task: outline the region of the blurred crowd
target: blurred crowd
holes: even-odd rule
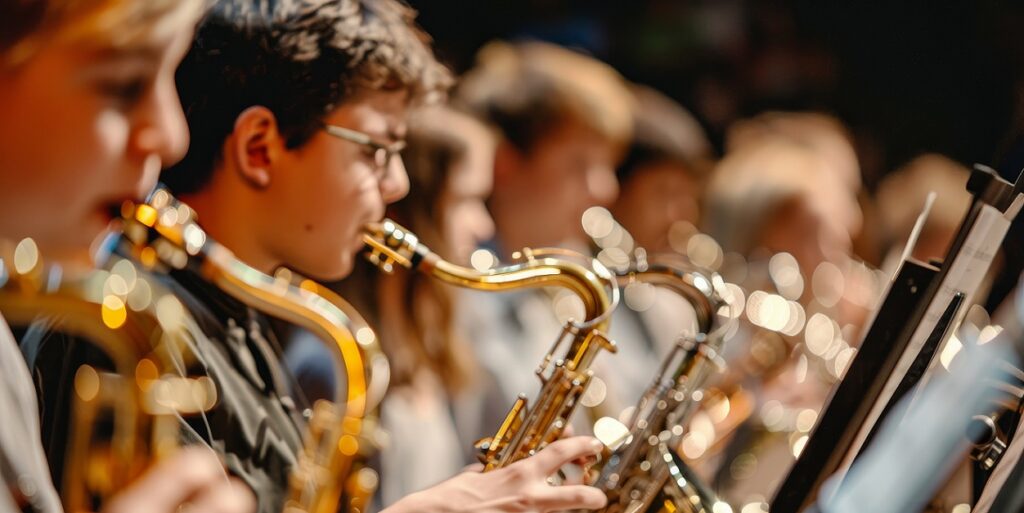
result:
[[[1018,41],[1024,8],[996,0],[933,5],[836,6],[810,0],[583,1],[219,0],[21,0],[0,7],[0,142],[0,407],[10,414],[0,433],[0,511],[348,511],[546,512],[591,510],[735,513],[764,513],[800,454],[868,463],[847,474],[810,468],[821,475],[805,505],[834,513],[893,482],[880,504],[904,492],[931,498],[927,512],[1019,511],[1023,450],[1024,374],[1015,363],[1024,316],[1024,220],[1013,221],[1024,201],[1024,51]],[[814,433],[838,384],[858,401],[835,435],[858,440],[820,449]],[[923,461],[953,461],[951,472],[920,464],[918,481],[900,472],[915,463],[900,451],[918,444]],[[911,313],[872,325],[882,299]],[[980,206],[966,185],[985,184],[1000,206]],[[946,332],[938,310],[965,300]],[[934,353],[901,345],[908,338],[937,341]],[[170,456],[146,474],[142,468],[184,444],[201,448]],[[893,276],[908,269],[928,278],[899,286]],[[990,165],[1017,185],[1007,186],[975,163]],[[943,481],[937,494],[920,480]]]
[[[867,188],[856,135],[838,115],[824,110],[765,110],[745,117],[727,97],[731,89],[704,75],[693,85],[699,112],[693,112],[649,85],[632,82],[603,61],[578,50],[536,40],[485,43],[458,80],[447,105],[422,107],[413,114],[404,157],[413,193],[388,208],[388,216],[409,228],[446,260],[483,271],[523,258],[525,248],[568,247],[593,256],[610,268],[629,262],[641,247],[649,255],[674,255],[700,271],[721,274],[732,293],[732,308],[718,315],[736,324],[725,345],[723,370],[714,377],[678,449],[720,497],[747,513],[764,508],[806,440],[830,391],[856,353],[857,344],[931,192],[935,202],[910,255],[922,261],[943,258],[970,203],[967,167],[947,156],[925,151],[895,168]],[[493,433],[516,394],[535,395],[540,385],[533,372],[564,322],[581,314],[571,295],[532,290],[494,294],[457,290],[416,274],[381,275],[364,265],[338,288],[376,326],[393,365],[392,391],[383,406],[382,420],[391,437],[382,454],[384,504],[443,479],[474,461],[472,442]],[[585,398],[576,433],[590,433],[592,421],[604,414],[626,420],[665,353],[695,322],[690,304],[664,290],[627,285],[611,329],[621,354],[594,364],[598,377]],[[833,78],[810,72],[795,86],[776,75],[828,66],[828,58],[790,45],[760,51],[749,85],[751,94],[783,94],[790,85],[802,93]],[[329,390],[315,341],[300,338],[289,347],[289,361],[307,390]],[[964,487],[952,486],[945,510],[969,499]],[[942,361],[948,367],[958,348],[947,348]],[[703,7],[709,17],[722,8]]]

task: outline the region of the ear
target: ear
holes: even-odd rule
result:
[[[495,150],[494,165],[494,183],[503,182],[517,173],[522,164],[524,157],[521,151],[507,140],[503,139],[498,142]]]
[[[233,135],[229,141],[230,147],[226,149],[233,154],[238,165],[238,171],[247,182],[258,188],[264,188],[270,185],[274,166],[284,149],[284,139],[278,130],[275,115],[268,108],[261,106],[252,106],[240,113],[236,119]]]

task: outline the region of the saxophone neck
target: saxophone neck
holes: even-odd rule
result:
[[[637,282],[642,282],[665,288],[675,293],[692,306],[696,315],[698,330],[703,333],[710,333],[715,327],[715,319],[717,308],[722,301],[716,292],[710,278],[696,271],[686,270],[677,266],[656,262],[650,263],[642,262],[618,273],[618,280],[621,286],[628,286]]]
[[[568,290],[581,299],[585,310],[583,324],[587,328],[606,329],[609,315],[614,305],[617,289],[614,278],[599,262],[574,252],[556,249],[527,249],[520,252],[521,260],[507,266],[481,271],[454,264],[445,260],[421,243],[416,235],[392,221],[387,219],[367,226],[364,233],[364,242],[367,248],[367,258],[385,272],[391,272],[396,265],[428,274],[441,281],[464,288],[488,291],[501,291],[528,288],[558,287]]]

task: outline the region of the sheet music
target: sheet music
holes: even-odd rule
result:
[[[891,399],[902,378],[915,359],[955,294],[963,291],[967,296],[969,305],[989,268],[1014,218],[1024,203],[1024,195],[1019,195],[1005,214],[991,205],[982,205],[978,217],[960,251],[955,257],[936,294],[893,371],[889,376],[865,421],[861,426],[837,473],[845,474],[862,447],[872,428]],[[958,325],[966,308],[960,310],[953,325]],[[940,349],[936,354],[942,354]]]
[[[992,219],[990,228],[987,233],[988,237],[979,241],[973,241],[969,238],[965,243],[960,254],[970,253],[975,256],[970,260],[970,264],[979,267],[966,270],[968,276],[965,280],[970,280],[970,288],[961,288],[967,295],[964,305],[968,308],[961,308],[952,324],[955,330],[963,320],[970,306],[976,302],[978,290],[994,259],[1009,229],[1010,225],[1024,203],[1024,194],[1016,198],[1005,214],[999,213],[997,209],[988,206],[995,214],[985,210],[982,214],[991,214]],[[934,358],[930,365],[928,370],[922,378],[917,390],[922,390],[924,385],[933,377],[935,366],[939,365],[938,358]],[[949,342],[948,338],[937,350],[936,354],[941,354]],[[948,281],[949,275],[943,283],[944,289],[940,293],[947,292],[945,285]],[[951,294],[955,294],[958,290],[952,289]],[[979,223],[983,220],[979,216]],[[977,242],[976,246],[971,242]],[[976,277],[971,273],[977,273]]]
[[[926,199],[925,205],[922,211],[919,215],[917,219],[903,251],[900,262],[905,262],[911,255],[914,249],[926,223],[928,217],[936,199],[937,195],[934,191],[930,191]],[[896,273],[894,273],[893,278],[895,277]]]
[[[878,297],[883,299],[878,301],[866,319],[864,326],[869,327],[873,325],[879,313],[884,302],[884,298],[888,297],[891,289],[904,264],[910,257],[929,216],[935,200],[937,196],[935,192],[931,191],[926,198],[925,204],[915,223],[904,247],[899,264],[889,276],[881,293]]]
[[[1016,361],[1011,342],[1002,337],[998,340],[984,346],[974,346],[967,349],[962,362],[952,373],[938,377],[927,387],[922,387],[921,399],[917,405],[908,405],[907,396],[897,405],[897,415],[891,415],[884,420],[876,443],[872,443],[829,499],[824,499],[821,510],[830,513],[899,513],[921,510],[935,491],[948,476],[957,462],[951,455],[962,454],[969,448],[969,442],[964,435],[973,415],[988,413],[991,402],[1001,395],[997,387],[984,384],[1004,380],[1002,362]],[[907,411],[903,426],[898,420]]]

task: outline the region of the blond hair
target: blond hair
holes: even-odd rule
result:
[[[821,112],[792,112],[770,111],[745,120],[738,121],[729,128],[726,137],[726,151],[731,152],[745,145],[754,144],[769,138],[785,137],[796,143],[804,145],[825,157],[840,180],[854,192],[860,191],[862,183],[861,171],[853,143],[853,136],[838,118]]]
[[[621,75],[608,65],[598,60],[559,46],[540,42],[517,43],[491,42],[478,53],[476,67],[465,75],[457,91],[456,102],[482,119],[499,127],[505,137],[521,149],[526,150],[540,137],[559,123],[569,119],[578,121],[624,149],[632,134],[634,99]]]
[[[17,30],[0,42],[0,69],[16,67],[28,60],[46,43],[92,41],[116,47],[130,46],[154,38],[166,37],[195,23],[203,10],[203,0],[30,0],[17,7],[0,9],[0,15],[9,15],[8,20],[13,24],[17,24]]]
[[[969,209],[972,197],[965,187],[971,172],[968,168],[940,154],[923,154],[908,162],[882,180],[876,192],[876,201],[882,222],[892,240],[903,240],[911,231],[929,193],[933,191],[937,193],[936,202],[930,213],[926,230],[937,230],[943,232],[955,232],[963,217]]]
[[[719,242],[724,250],[746,254],[761,243],[765,226],[783,208],[798,200],[823,220],[845,229],[860,225],[861,213],[855,197],[834,175],[823,171],[827,166],[827,160],[811,148],[787,138],[770,137],[729,152],[714,169],[705,193],[705,212],[703,218],[705,231]]]

